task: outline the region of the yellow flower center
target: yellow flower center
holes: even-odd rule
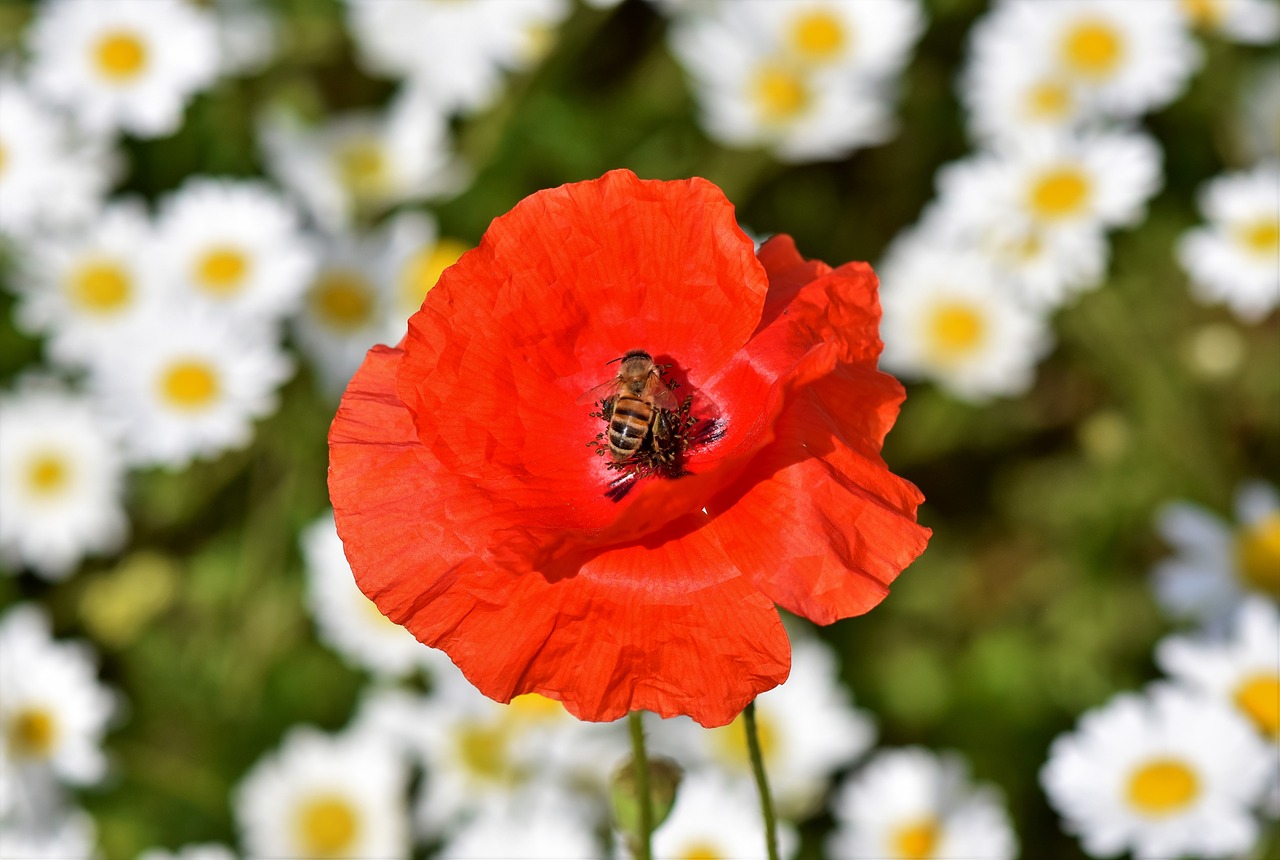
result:
[[[225,296],[238,292],[243,285],[250,267],[250,262],[242,252],[231,246],[219,246],[209,250],[200,259],[196,268],[196,280],[205,291],[220,296]]]
[[[1236,558],[1240,576],[1246,585],[1280,598],[1280,510],[1270,514],[1251,526],[1242,530],[1236,540]]]
[[[388,183],[388,166],[385,152],[381,143],[375,139],[363,138],[347,142],[337,153],[337,164],[341,182],[352,195],[361,198],[373,197],[381,193]]]
[[[1280,219],[1273,218],[1260,220],[1241,228],[1238,232],[1238,239],[1248,252],[1261,258],[1275,262],[1280,248]]]
[[[185,360],[172,363],[162,375],[160,386],[162,396],[172,405],[182,410],[195,411],[208,407],[217,400],[219,393],[219,380],[215,369],[206,362],[198,360]]]
[[[1214,28],[1221,22],[1224,11],[1224,3],[1220,0],[1179,0],[1184,13],[1194,26],[1210,29]]]
[[[507,775],[508,769],[505,753],[506,749],[506,733],[503,727],[496,725],[469,725],[458,730],[456,748],[465,769],[472,776],[482,781],[493,782],[500,781]]]
[[[371,320],[374,310],[374,288],[361,274],[348,270],[332,270],[321,275],[310,292],[309,301],[313,311],[320,321],[331,328],[343,331],[357,331]]]
[[[1191,804],[1199,793],[1199,784],[1196,774],[1183,762],[1172,759],[1158,759],[1149,762],[1136,770],[1131,777],[1128,786],[1128,798],[1133,807],[1141,813],[1151,817],[1159,817],[1178,812]]]
[[[1059,119],[1065,117],[1072,107],[1072,92],[1064,85],[1054,82],[1043,82],[1031,88],[1025,99],[1026,111],[1032,118],[1047,119]]]
[[[1045,218],[1061,218],[1079,213],[1087,204],[1091,190],[1088,178],[1078,169],[1071,167],[1063,167],[1046,172],[1036,180],[1031,190],[1030,207],[1036,215]]]
[[[744,717],[739,715],[733,722],[726,726],[710,730],[713,740],[713,748],[720,761],[728,766],[745,769],[750,766],[749,754],[746,738]],[[780,753],[781,742],[779,728],[775,719],[771,717],[767,710],[758,708],[756,714],[756,722],[762,758],[767,763],[774,760]]]
[[[1069,67],[1083,76],[1096,79],[1109,77],[1117,68],[1123,58],[1125,47],[1121,34],[1109,23],[1097,20],[1080,22],[1066,34],[1062,48],[1063,59]]]
[[[455,263],[468,248],[466,244],[454,239],[445,238],[416,254],[407,262],[402,270],[399,284],[402,307],[407,313],[412,313],[419,309],[427,293],[435,286],[444,270]]]
[[[20,758],[44,758],[49,755],[55,744],[57,732],[54,717],[48,710],[31,707],[22,710],[12,717],[7,727],[6,733],[8,746],[14,756]]]
[[[808,83],[799,71],[775,64],[769,64],[760,69],[754,80],[753,96],[763,120],[769,123],[783,123],[793,120],[805,111],[811,103],[812,95]]]
[[[1273,738],[1280,738],[1280,675],[1263,673],[1252,676],[1237,688],[1233,698],[1237,707],[1247,715],[1261,732]]]
[[[346,798],[335,794],[317,796],[309,799],[300,806],[295,817],[296,836],[304,857],[323,858],[350,856],[360,828],[359,813]]]
[[[894,857],[903,860],[926,860],[933,857],[937,847],[940,829],[937,821],[933,819],[926,819],[896,828],[893,835],[893,843]]]
[[[830,12],[822,10],[813,10],[796,18],[792,26],[790,42],[795,52],[805,60],[818,63],[829,61],[839,55],[848,41],[846,30],[841,20]]]
[[[71,470],[65,458],[56,453],[46,452],[38,455],[29,462],[27,470],[27,486],[34,496],[51,497],[59,494],[66,489],[70,482]]]
[[[676,860],[727,860],[724,854],[712,843],[705,841],[696,841],[685,846],[681,852],[677,855]]]
[[[115,31],[104,36],[97,42],[95,56],[98,69],[106,78],[118,83],[127,82],[137,77],[145,68],[147,61],[147,46],[136,34],[126,31]]]
[[[565,715],[562,705],[558,701],[536,693],[530,693],[515,697],[509,702],[510,707],[509,714],[512,719],[524,722],[543,722],[556,719]]]
[[[4,174],[7,162],[7,152],[5,147],[1,141],[0,144],[0,178]]]
[[[985,320],[979,311],[970,305],[958,303],[943,303],[933,311],[929,326],[929,335],[933,350],[941,359],[946,360],[958,358],[978,347],[984,338],[986,327]]]
[[[116,311],[128,304],[132,296],[132,281],[127,271],[118,264],[110,261],[95,261],[80,266],[70,277],[70,299],[85,311],[96,314],[104,314]]]

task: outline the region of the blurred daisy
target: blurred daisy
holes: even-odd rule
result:
[[[10,565],[28,567],[49,580],[67,577],[87,554],[110,551],[120,547],[128,527],[122,504],[124,466],[115,441],[104,433],[102,420],[85,398],[34,382],[0,399],[0,521],[0,553]]]
[[[122,333],[155,303],[157,290],[151,262],[155,251],[153,231],[141,202],[127,201],[110,204],[95,221],[76,231],[34,237],[24,244],[15,283],[19,297],[14,319],[28,333],[50,335],[49,350],[56,362],[80,368],[95,361],[95,357],[113,355],[120,347]]]
[[[1263,738],[1272,744],[1271,757],[1275,769],[1280,775],[1280,747],[1274,746],[1280,739],[1280,613],[1274,603],[1256,597],[1245,600],[1237,611],[1229,638],[1221,640],[1172,636],[1159,643],[1156,650],[1156,661],[1170,677],[1192,689],[1226,704],[1248,719]]]
[[[301,232],[299,220],[292,208],[263,183],[195,177],[161,202],[157,222],[156,264],[166,283],[166,297],[188,307],[229,314],[238,321],[257,324],[277,321],[295,310],[315,270],[315,254]]]
[[[170,851],[162,849],[148,849],[139,854],[137,860],[236,860],[234,853],[225,846],[214,842],[188,845],[174,851]]]
[[[1017,854],[1017,841],[998,793],[990,787],[971,785],[963,759],[954,754],[937,754],[919,747],[882,751],[838,789],[831,806],[836,828],[827,841],[828,855],[839,860],[862,858],[881,860],[927,860],[953,858],[972,860],[1012,860]]]
[[[1249,75],[1238,98],[1233,127],[1246,163],[1280,159],[1280,62],[1273,61],[1261,65]]]
[[[398,343],[406,334],[408,318],[419,309],[428,291],[435,285],[443,271],[454,263],[471,246],[457,239],[439,236],[434,219],[422,212],[401,212],[391,218],[385,229],[387,274],[394,285],[390,301],[386,302],[386,329],[381,342],[392,345]]]
[[[293,727],[285,737],[279,749],[256,763],[234,792],[233,805],[245,854],[252,857],[325,858],[408,858],[409,848],[405,769],[385,743],[366,735],[327,736],[309,727]]]
[[[884,369],[909,378],[931,378],[957,396],[977,403],[993,396],[1017,395],[1031,387],[1036,363],[1052,344],[1044,318],[1015,301],[1012,287],[1002,279],[988,260],[970,251],[935,247],[901,255],[885,264],[881,271],[883,316],[882,335],[885,345],[881,360]]]
[[[786,682],[756,698],[756,717],[762,753],[779,814],[798,820],[810,816],[821,801],[832,774],[863,754],[874,742],[875,730],[870,718],[852,707],[847,691],[840,685],[835,657],[827,646],[812,637],[795,637],[792,644],[792,671]],[[743,716],[726,726],[707,730],[685,717],[662,721],[658,730],[661,736],[679,735],[669,741],[687,749],[689,753],[677,756],[683,763],[691,760],[716,768],[747,784],[751,778]]]
[[[1233,41],[1250,44],[1264,44],[1274,41],[1280,34],[1280,7],[1272,0],[1178,0],[1177,5],[1190,26],[1219,35]]]
[[[1248,172],[1227,174],[1212,180],[1200,193],[1199,208],[1210,224],[1189,231],[1179,241],[1177,252],[1179,261],[1190,276],[1193,296],[1203,303],[1225,302],[1242,320],[1257,322],[1280,304],[1280,164],[1273,162],[1261,165]]]
[[[750,784],[712,771],[688,773],[681,783],[669,816],[653,833],[652,847],[655,860],[686,860],[690,858],[733,858],[737,860],[761,860],[766,857],[764,826],[757,799]],[[795,831],[785,822],[779,822],[778,839],[780,857],[793,857],[798,843]]]
[[[1188,856],[1211,858],[1235,856],[1251,849],[1258,835],[1258,823],[1249,810],[1260,800],[1274,761],[1246,721],[1214,699],[1170,686],[1156,685],[1144,695],[1125,693],[1083,716],[1074,732],[1055,739],[1040,779],[1068,831],[1080,836],[1085,851],[1094,856],[1110,856],[1129,850],[1137,860]]]
[[[95,848],[96,830],[92,817],[81,810],[74,809],[69,811],[59,811],[53,819],[34,826],[26,826],[9,823],[0,827],[0,857],[27,860],[90,860],[99,856]]]
[[[546,33],[559,24],[571,9],[567,0],[475,0],[466,4],[447,0],[423,0],[413,3],[389,3],[378,0],[346,0],[349,26],[357,49],[357,58],[369,71],[395,78],[405,78],[420,95],[445,112],[457,111],[472,112],[490,104],[500,92],[504,71],[523,69],[542,56],[538,44],[546,40]]]
[[[129,330],[121,341],[130,347],[91,367],[91,382],[106,411],[120,431],[130,463],[182,468],[195,458],[209,458],[229,449],[246,446],[252,435],[252,421],[273,412],[277,404],[276,389],[293,372],[290,361],[275,342],[222,319],[194,313],[148,315]]]
[[[169,135],[179,127],[186,102],[195,93],[211,85],[217,74],[216,32],[208,14],[194,5],[180,0],[115,0],[110,3],[55,0],[40,6],[29,31],[33,84],[53,102],[73,112],[80,123],[94,130],[121,129],[143,138]]]
[[[420,643],[404,628],[387,619],[357,587],[346,558],[330,511],[305,529],[301,541],[307,576],[307,602],[321,639],[350,663],[382,676],[402,677],[419,668],[456,670],[444,653]]]
[[[439,856],[453,860],[492,860],[496,858],[521,858],[525,860],[591,860],[605,856],[595,834],[597,823],[587,819],[571,799],[556,792],[543,791],[521,795],[518,803],[496,804],[485,808],[473,819],[461,825],[443,845]]]
[[[256,0],[220,0],[209,7],[217,29],[218,54],[221,75],[240,76],[256,74],[268,66],[277,52],[280,25],[269,6]]]
[[[1280,496],[1274,487],[1259,480],[1242,483],[1235,496],[1236,525],[1229,524],[1212,512],[1186,502],[1170,502],[1157,513],[1156,528],[1164,540],[1175,549],[1176,555],[1159,563],[1154,570],[1156,596],[1167,611],[1176,616],[1196,618],[1214,627],[1225,621],[1248,594],[1280,599]]]
[[[30,94],[25,85],[9,74],[0,72],[0,235],[38,235],[48,228],[61,228],[87,220],[98,211],[103,196],[113,177],[115,165],[103,140],[76,134],[65,118],[51,110]]]
[[[313,219],[325,230],[335,234],[396,204],[454,193],[462,188],[469,177],[453,156],[446,120],[420,98],[399,96],[384,113],[352,113],[335,116],[315,129],[302,128],[290,115],[269,113],[260,126],[261,144],[269,171],[306,207]],[[407,3],[386,3],[379,6],[406,7]]]
[[[1123,117],[1136,116],[1168,104],[1182,92],[1200,61],[1200,52],[1187,31],[1183,17],[1172,2],[1115,3],[1110,0],[1063,0],[1048,4],[1035,0],[1013,0],[996,6],[985,26],[992,53],[1016,52],[1024,58],[1026,68],[1048,70],[1073,87],[1087,100],[1091,112]]]
[[[73,785],[89,785],[101,780],[107,768],[101,739],[115,708],[115,697],[99,683],[93,657],[83,644],[53,641],[44,611],[32,605],[19,605],[0,616],[0,740],[0,779],[13,781],[10,786],[20,820],[48,820],[53,808],[44,782],[50,778]]]

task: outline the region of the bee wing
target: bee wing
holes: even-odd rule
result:
[[[618,379],[614,377],[585,391],[576,399],[575,403],[580,404],[593,404],[609,397],[616,393],[618,386]]]
[[[650,379],[647,393],[650,395],[653,405],[661,409],[671,412],[679,411],[679,402],[671,390],[661,378],[655,376]]]

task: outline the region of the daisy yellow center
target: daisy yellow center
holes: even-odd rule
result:
[[[843,50],[848,40],[846,29],[841,20],[830,12],[822,10],[813,10],[801,16],[794,21],[791,32],[791,45],[797,54],[807,60],[822,63],[837,57]]]
[[[305,857],[323,858],[350,856],[360,830],[360,820],[358,812],[346,798],[335,794],[312,797],[300,805],[295,816],[295,835]]]
[[[1123,59],[1125,46],[1121,35],[1114,26],[1104,21],[1093,20],[1080,22],[1067,33],[1063,45],[1063,57],[1069,67],[1082,75],[1092,78],[1106,78],[1115,72]]]
[[[55,744],[57,733],[55,719],[49,711],[40,708],[32,707],[21,710],[11,718],[6,731],[6,739],[10,750],[16,758],[46,758],[51,752]]]
[[[1241,577],[1248,586],[1280,597],[1280,511],[1274,512],[1241,531],[1236,540],[1236,559]]]
[[[455,746],[465,768],[472,776],[485,781],[500,781],[507,771],[507,764],[505,758],[506,739],[504,730],[499,726],[473,726],[464,726],[458,733]]]
[[[85,311],[97,314],[111,313],[128,304],[132,295],[132,283],[129,274],[118,264],[108,261],[86,263],[76,270],[70,280],[70,299]]]
[[[1046,172],[1035,181],[1031,190],[1030,205],[1035,214],[1044,218],[1061,218],[1077,214],[1087,205],[1091,192],[1089,180],[1080,170],[1070,167],[1063,167]]]
[[[1027,93],[1025,102],[1028,114],[1034,118],[1051,119],[1058,119],[1063,117],[1069,112],[1072,105],[1072,99],[1070,91],[1066,86],[1055,82],[1044,82],[1035,86]]]
[[[196,280],[204,290],[215,295],[224,296],[236,293],[243,285],[250,267],[249,259],[239,250],[229,246],[220,246],[208,250],[200,259],[196,269]]]
[[[71,471],[65,458],[55,453],[41,453],[31,460],[27,469],[27,485],[33,495],[47,498],[59,494],[66,489],[70,482]]]
[[[184,360],[176,362],[166,369],[162,375],[160,385],[162,395],[168,403],[183,410],[193,411],[208,407],[217,400],[219,393],[219,380],[215,369],[206,362],[198,360]]]
[[[930,340],[936,353],[945,359],[960,357],[978,347],[984,338],[986,326],[983,316],[974,308],[966,304],[956,303],[944,303],[934,310],[930,320],[929,329]]]
[[[1130,778],[1128,786],[1128,799],[1132,806],[1141,813],[1151,817],[1159,817],[1175,813],[1189,806],[1199,794],[1199,781],[1194,771],[1183,762],[1173,759],[1157,759],[1146,763],[1135,771]]]
[[[509,702],[511,716],[518,720],[533,722],[543,722],[557,718],[565,713],[560,703],[553,699],[534,693],[530,693],[515,697]]]
[[[1273,738],[1280,738],[1280,675],[1263,673],[1251,677],[1238,687],[1233,697],[1237,707],[1247,715],[1261,732]]]
[[[771,123],[782,123],[795,119],[807,109],[812,99],[812,95],[808,82],[799,71],[774,64],[763,67],[755,77],[753,91],[754,99],[764,120]]]
[[[1238,240],[1248,252],[1257,256],[1274,262],[1280,250],[1280,219],[1273,218],[1260,220],[1244,227],[1238,231]]]
[[[98,70],[108,79],[118,82],[127,82],[137,77],[146,67],[148,56],[147,46],[136,34],[126,31],[117,31],[106,34],[98,40],[95,50],[95,58]]]
[[[743,717],[739,716],[728,726],[712,730],[714,741],[714,747],[721,761],[734,766],[745,768],[750,764]],[[781,745],[780,734],[777,723],[766,711],[758,709],[756,715],[756,723],[761,755],[765,762],[776,760]]]
[[[7,162],[7,154],[6,149],[2,142],[0,142],[0,177],[3,177]]]
[[[368,196],[375,195],[386,185],[388,170],[386,155],[382,145],[375,139],[360,139],[349,142],[339,150],[337,156],[338,168],[342,183],[355,196]]]
[[[926,819],[907,824],[896,828],[892,837],[894,857],[903,860],[927,860],[934,857],[939,837],[939,826],[935,819]]]
[[[683,850],[676,856],[676,860],[727,860],[724,854],[714,844],[704,841],[697,841],[685,846]]]
[[[331,328],[343,331],[357,331],[371,320],[374,310],[374,289],[364,277],[355,272],[343,270],[335,270],[324,274],[312,288],[309,299],[312,310],[321,321]]]
[[[436,284],[444,270],[455,263],[469,247],[458,240],[445,238],[439,241],[433,246],[414,255],[404,267],[400,281],[401,297],[405,308],[414,311],[418,309],[426,295]]]
[[[1207,28],[1212,28],[1217,26],[1221,20],[1224,12],[1222,0],[1180,0],[1181,7],[1189,20],[1196,26]]]

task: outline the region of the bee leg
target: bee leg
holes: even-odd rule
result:
[[[673,413],[659,409],[655,409],[652,419],[650,437],[654,460],[661,465],[672,465],[678,453],[679,436],[677,431],[673,431],[672,424]]]

